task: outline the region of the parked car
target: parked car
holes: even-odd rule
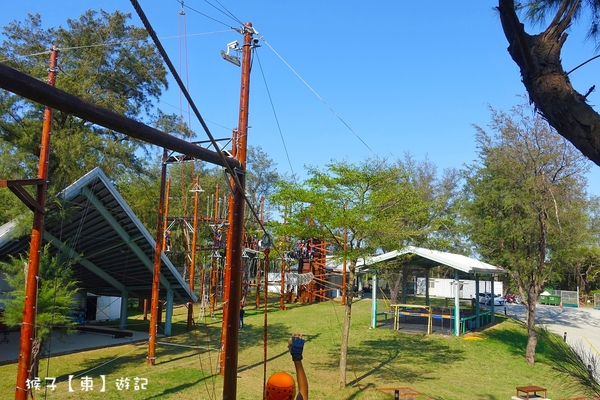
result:
[[[479,298],[479,302],[488,305],[490,304],[492,296],[492,294],[488,292],[484,292],[486,293],[480,293]],[[494,306],[504,306],[505,302],[504,298],[501,295],[497,294],[493,296],[494,300]]]

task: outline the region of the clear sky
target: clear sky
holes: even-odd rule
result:
[[[242,41],[241,35],[229,28],[251,21],[262,39],[252,69],[248,144],[261,147],[278,165],[279,171],[304,175],[304,165],[323,165],[333,160],[359,161],[374,155],[396,159],[408,152],[419,161],[426,157],[441,169],[452,167],[460,168],[476,158],[473,123],[486,128],[490,120],[489,106],[506,110],[522,101],[517,95],[525,93],[518,70],[506,50],[507,44],[492,0],[473,0],[461,3],[434,0],[404,1],[264,0],[256,2],[187,0],[184,4],[185,17],[180,16],[181,2],[174,0],[140,0],[140,4],[189,88],[191,95],[215,137],[230,137],[231,129],[236,126],[239,102],[240,69],[222,60],[219,53],[230,41]],[[125,0],[63,1],[57,3],[29,0],[21,0],[3,5],[0,25],[25,18],[27,13],[40,13],[45,27],[64,25],[67,18],[77,18],[88,8],[132,13],[131,23],[141,25],[131,3]],[[563,57],[565,68],[570,69],[593,55],[593,45],[583,40],[584,34],[576,26],[565,46]],[[594,84],[599,61],[594,61],[571,75],[575,88],[584,93]],[[180,96],[174,81],[158,106],[165,112],[179,114]],[[600,168],[593,165],[590,177],[590,192],[600,195]],[[202,128],[194,117],[185,117],[197,132]],[[598,95],[594,93],[589,97],[591,104],[596,104]],[[185,42],[176,36],[184,32],[188,35]]]

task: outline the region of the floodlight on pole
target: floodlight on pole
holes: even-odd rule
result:
[[[227,51],[221,50],[220,52],[223,59],[239,67],[241,66],[241,62],[238,55],[234,55],[230,54],[230,50],[234,50],[238,54],[240,50],[238,41],[234,41],[227,44]]]

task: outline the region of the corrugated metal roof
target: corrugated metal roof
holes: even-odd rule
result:
[[[107,177],[99,168],[94,168],[58,195],[64,202],[64,209],[60,210],[56,208],[49,211],[45,219],[44,243],[52,243],[52,253],[56,254],[59,250],[80,256],[74,268],[74,275],[82,289],[95,294],[121,296],[123,291],[127,291],[130,297],[150,298],[153,278],[153,263],[156,243],[153,237],[142,224]],[[190,290],[182,275],[162,252],[161,257],[160,298],[166,298],[167,290],[171,289],[179,302],[198,301]],[[11,239],[11,229],[0,228],[0,259],[6,259],[8,255],[16,255],[29,250],[29,235]]]
[[[416,247],[408,246],[403,249],[390,252],[368,258],[365,260],[361,260],[356,264],[363,269],[381,262],[385,262],[406,254],[413,254],[414,256],[410,261],[409,266],[425,268],[433,268],[441,265],[450,267],[466,274],[477,274],[486,275],[507,274],[506,270],[500,267],[489,264],[473,258],[462,255]]]

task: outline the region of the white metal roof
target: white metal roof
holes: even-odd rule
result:
[[[442,265],[447,266],[467,274],[481,274],[485,275],[506,274],[506,270],[498,266],[495,266],[467,256],[434,250],[410,246],[408,246],[403,249],[390,252],[375,256],[359,261],[357,265],[363,268],[382,262],[390,260],[405,254],[415,254],[409,265],[425,268],[430,268]]]

